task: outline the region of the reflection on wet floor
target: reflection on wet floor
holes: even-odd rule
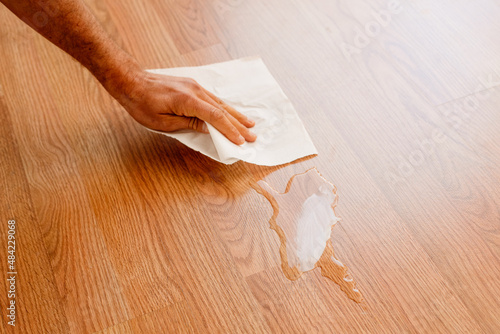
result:
[[[296,280],[305,272],[317,267],[321,268],[321,274],[338,284],[348,297],[358,303],[362,301],[362,294],[356,289],[354,280],[348,276],[347,267],[335,258],[334,251],[330,238],[333,226],[339,221],[334,212],[338,197],[335,186],[322,177],[315,167],[303,173],[295,175],[290,179],[284,193],[279,193],[265,182],[261,181],[255,186],[256,190],[267,198],[273,207],[274,212],[269,225],[278,235],[281,243],[280,252],[282,269],[286,277],[291,280]]]

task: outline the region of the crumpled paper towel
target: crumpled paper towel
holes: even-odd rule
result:
[[[316,149],[290,101],[281,89],[260,58],[256,56],[225,62],[196,67],[186,67],[148,70],[154,73],[175,76],[191,77],[206,89],[213,93],[229,105],[248,117],[254,120],[256,124],[251,130],[257,135],[257,140],[252,143],[247,142],[240,146],[232,143],[214,127],[207,123],[209,134],[205,134],[190,130],[185,130],[167,133],[151,130],[176,139],[187,146],[213,159],[226,164],[231,164],[239,160],[259,165],[273,166],[287,163],[308,155],[317,154]]]

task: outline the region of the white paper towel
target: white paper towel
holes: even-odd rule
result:
[[[190,130],[171,132],[158,132],[178,140],[187,146],[213,159],[226,164],[231,164],[239,160],[260,165],[272,166],[287,163],[308,155],[317,154],[317,151],[293,106],[276,81],[270,73],[261,59],[257,57],[253,57],[197,67],[187,67],[150,70],[150,72],[173,76],[192,77],[202,86],[220,98],[226,103],[255,121],[255,125],[251,130],[257,135],[257,139],[254,143],[247,142],[240,146],[234,144],[207,122],[209,134],[205,134]]]

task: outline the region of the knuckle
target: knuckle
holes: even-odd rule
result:
[[[209,117],[211,123],[212,122],[218,122],[222,120],[225,116],[223,112],[219,109],[214,107],[214,108],[211,109]]]
[[[201,86],[198,83],[198,82],[191,78],[187,78],[186,80],[186,84],[189,89],[193,91],[197,92],[201,90]]]
[[[198,129],[197,128],[197,119],[193,117],[193,118],[190,119],[188,123],[188,128],[194,130]]]

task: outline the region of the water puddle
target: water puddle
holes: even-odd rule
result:
[[[356,289],[354,280],[349,277],[346,266],[335,257],[333,247],[330,239],[333,227],[340,219],[335,216],[334,209],[337,203],[336,187],[322,177],[315,167],[303,173],[295,175],[289,181],[284,193],[280,193],[263,181],[259,181],[256,190],[267,198],[273,207],[274,213],[270,220],[270,226],[278,235],[281,243],[280,248],[281,266],[286,277],[291,280],[297,280],[303,273],[319,267],[322,275],[334,281],[349,298],[359,303],[362,301],[362,294]]]

